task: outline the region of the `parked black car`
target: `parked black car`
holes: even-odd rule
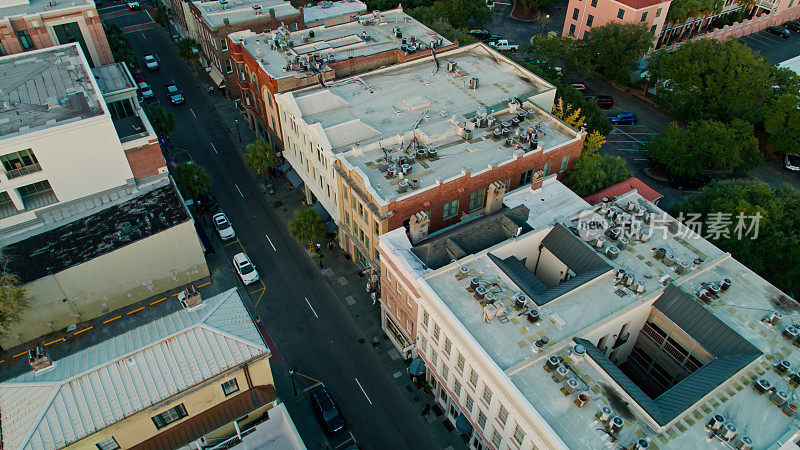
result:
[[[595,96],[589,96],[583,97],[588,101],[592,101],[596,103],[598,107],[605,109],[609,109],[614,106],[614,102],[612,97],[607,95],[597,95]]]
[[[337,434],[343,432],[345,424],[343,417],[335,405],[332,398],[327,390],[324,386],[319,386],[312,391],[311,396],[312,405],[319,418],[323,424],[325,431],[332,434]]]
[[[788,39],[791,35],[790,31],[786,28],[779,26],[774,26],[766,29],[767,32],[771,34],[775,35],[784,39]]]
[[[784,27],[796,33],[800,34],[800,21],[794,21],[784,24]]]

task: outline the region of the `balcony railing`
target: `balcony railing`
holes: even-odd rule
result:
[[[7,179],[12,179],[16,178],[33,173],[41,171],[41,166],[37,163],[32,164],[15,169],[6,172]]]

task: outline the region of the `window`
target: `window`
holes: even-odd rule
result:
[[[591,0],[591,5],[592,7],[596,7],[597,5],[597,0]]]
[[[412,307],[412,297],[409,295],[407,295],[406,298],[406,302],[409,307]]]
[[[524,441],[525,435],[524,431],[518,426],[520,425],[516,425],[515,428],[513,436],[515,441],[519,444],[522,445],[523,441]]]
[[[484,402],[488,405],[490,406],[493,395],[492,391],[487,387],[485,385],[483,392],[482,398]]]
[[[504,425],[506,424],[509,414],[508,410],[502,405],[500,405],[500,408],[498,414],[498,418],[500,422]]]
[[[443,365],[442,368],[441,372],[442,380],[444,384],[447,384],[449,376],[449,369],[448,367]]]
[[[427,327],[429,322],[429,314],[426,312],[428,311],[423,311],[423,315],[422,322],[425,327]]]
[[[20,151],[0,156],[0,159],[9,179],[13,178],[41,170],[37,160],[31,149],[26,149]]]
[[[412,324],[410,320],[408,319],[406,319],[406,327],[405,327],[407,331],[411,332],[412,330]]]
[[[550,166],[550,161],[547,161],[544,166],[543,169],[543,175],[546,176],[549,174]]]
[[[570,25],[569,34],[569,35],[574,36],[575,34],[575,26],[574,24]]]
[[[661,15],[662,9],[663,8],[658,8],[656,12],[655,17],[659,17]]]
[[[227,41],[224,37],[223,39],[220,39],[220,48],[222,51],[226,51],[228,50]]]
[[[593,15],[589,14],[587,18],[587,20],[586,25],[590,27],[592,26],[593,22]]]
[[[434,324],[433,333],[432,335],[434,340],[438,342],[440,334],[440,329],[438,325],[439,324]]]
[[[23,49],[24,50],[29,50],[34,48],[33,42],[27,30],[22,30],[17,32],[18,38]]]
[[[506,192],[510,190],[510,177],[508,177],[503,180],[500,181],[505,185]]]
[[[6,56],[7,54],[7,53],[2,43],[0,41],[0,56]]]
[[[129,99],[125,99],[121,100],[108,103],[107,104],[112,120],[118,120],[133,116],[134,112],[133,107]]]
[[[113,436],[95,444],[98,449],[103,450],[116,450],[121,448],[114,438]]]
[[[272,129],[276,131],[277,133],[277,129],[274,117],[269,118],[271,119]]]
[[[21,196],[24,197],[36,194],[42,192],[47,191],[52,189],[51,186],[47,180],[34,183],[18,188],[18,191]]]
[[[655,25],[654,25],[650,28],[650,32],[653,34],[655,34],[657,26]]]
[[[185,408],[183,404],[180,404],[166,411],[151,418],[157,429],[161,429],[174,422],[188,415]]]
[[[380,227],[379,222],[375,221],[374,224],[374,232],[376,236],[380,235]]]
[[[427,351],[427,341],[424,336],[421,336],[420,339],[420,346],[424,353],[425,352]]]
[[[345,224],[346,228],[350,228],[350,217],[348,212],[346,210],[345,213]]]
[[[476,387],[478,383],[478,376],[477,372],[473,369],[471,369],[470,372],[469,379],[469,383],[474,387]]]
[[[459,372],[463,372],[465,364],[465,359],[462,354],[458,354],[456,366]]]
[[[239,389],[238,382],[236,378],[223,382],[221,386],[224,394],[228,396],[240,390]]]
[[[226,73],[232,73],[233,71],[233,69],[232,64],[230,60],[226,59],[225,62],[225,67]]]
[[[456,400],[460,397],[461,389],[461,384],[458,380],[454,378],[453,392],[454,392]]]
[[[494,429],[491,438],[492,445],[496,448],[499,448],[500,444],[501,444],[502,438],[500,434],[498,433],[496,429]]]
[[[471,212],[479,209],[484,206],[485,188],[480,188],[482,189],[477,190],[470,194],[469,211]]]
[[[564,172],[567,168],[567,167],[569,160],[569,155],[565,155],[562,159],[561,166],[559,172]]]
[[[646,21],[647,16],[647,12],[645,12],[647,11],[643,12],[640,20],[642,22]]]
[[[437,364],[438,360],[438,356],[432,346],[431,349],[431,353],[430,357],[432,366],[435,367]]]
[[[577,8],[574,8],[573,15],[573,20],[577,20],[579,16],[580,12],[581,11]]]
[[[458,212],[458,198],[445,204],[443,208],[443,220],[445,220],[454,217]]]
[[[486,416],[483,412],[479,410],[478,421],[478,426],[482,431],[485,427],[487,421],[487,417]]]
[[[617,16],[619,19],[623,19],[624,15],[624,10],[619,8]]]
[[[533,169],[531,169],[521,174],[520,178],[520,182],[519,185],[521,186],[529,184],[532,182]]]
[[[474,402],[472,398],[468,395],[467,394],[465,401],[465,406],[468,417],[471,413],[473,409]]]
[[[445,338],[444,349],[444,353],[448,356],[450,355],[452,347],[452,343],[449,338]]]
[[[359,201],[358,203],[358,213],[359,215],[363,220],[364,216],[364,210],[363,206]]]
[[[398,281],[397,286],[397,291],[400,296],[401,298],[403,293],[403,288],[401,284]]]

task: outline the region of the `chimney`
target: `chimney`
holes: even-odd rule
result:
[[[37,346],[37,347],[28,351],[28,355],[29,361],[30,366],[37,372],[44,370],[52,366],[53,363],[49,356],[45,352],[43,346]]]
[[[505,184],[499,181],[495,181],[489,185],[487,195],[485,206],[485,214],[488,215],[501,209],[503,205],[503,197],[506,190]]]
[[[532,179],[531,188],[533,190],[537,190],[541,188],[545,177],[543,171],[539,170],[535,172],[534,171]]]
[[[230,22],[228,18],[223,18],[223,22],[224,26],[230,26]]]
[[[421,211],[414,214],[410,219],[409,225],[410,236],[412,244],[416,244],[428,236],[428,229],[430,224],[430,220],[428,216],[425,212]]]
[[[271,18],[275,18],[276,16],[276,14],[274,8],[271,8],[270,7],[269,12]]]

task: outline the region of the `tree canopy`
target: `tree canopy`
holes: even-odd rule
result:
[[[313,250],[313,240],[319,238],[324,237],[326,232],[325,223],[321,216],[312,208],[305,208],[296,211],[294,217],[289,223],[290,234],[295,237],[301,242],[305,242],[309,245],[309,250]]]
[[[138,56],[134,51],[127,37],[123,34],[118,26],[112,24],[104,27],[105,28],[106,38],[115,61],[121,62],[125,62],[130,70],[134,70],[140,67],[140,61]]]
[[[177,52],[178,56],[187,61],[192,63],[193,69],[195,74],[197,74],[196,61],[197,55],[198,57],[199,43],[195,39],[191,38],[183,38],[178,41],[177,46]]]
[[[777,150],[784,153],[795,154],[800,153],[800,108],[800,77],[794,72],[786,68],[776,69],[776,77],[778,81],[775,87],[775,96],[770,107],[764,111],[764,128],[771,134],[770,141]]]
[[[524,53],[530,62],[538,65],[549,66],[555,66],[560,65],[566,74],[579,73],[586,75],[594,68],[584,55],[585,47],[584,41],[562,36],[555,36],[547,34],[537,34],[532,37],[529,43],[522,45],[520,49],[520,53]]]
[[[564,183],[579,196],[586,196],[633,176],[627,169],[624,160],[617,156],[602,156],[598,152],[605,140],[604,136],[595,131],[589,134],[584,143],[583,151],[572,167],[567,173],[564,179]]]
[[[157,135],[166,138],[176,129],[176,121],[172,113],[168,111],[161,105],[152,105],[146,108],[146,112],[147,116]]]
[[[260,175],[265,174],[268,169],[275,166],[277,162],[277,157],[271,146],[266,142],[262,140],[257,140],[247,145],[244,157],[245,165],[252,170],[256,171]]]
[[[646,24],[632,23],[611,22],[605,25],[591,28],[584,37],[585,47],[584,54],[587,61],[601,73],[607,79],[619,83],[628,84],[631,80],[631,72],[636,69],[636,64],[653,44],[654,36],[650,33]]]
[[[703,230],[707,229],[708,220],[712,213],[721,213],[732,222],[725,228],[727,236],[709,236],[703,231],[703,235],[720,248],[731,253],[735,258],[789,295],[797,295],[800,291],[800,192],[787,185],[774,190],[764,183],[750,180],[728,180],[709,184],[702,188],[698,194],[689,197],[670,208],[673,215],[692,213],[700,213],[705,220]],[[739,223],[738,217],[740,213],[747,217],[762,215],[758,222],[758,233],[755,240],[752,232],[740,238],[736,228]],[[749,227],[754,221],[745,219],[745,224]]]
[[[24,287],[20,286],[20,281],[16,276],[7,272],[3,269],[0,273],[0,334],[4,333],[14,324],[18,322],[22,314],[28,306],[28,301],[26,297],[26,291]]]
[[[648,156],[663,165],[672,174],[683,177],[695,177],[705,170],[720,170],[729,171],[737,168],[747,170],[761,165],[761,157],[758,147],[758,142],[753,133],[753,125],[741,119],[735,119],[729,124],[708,120],[693,122],[682,128],[675,122],[671,122],[667,125],[665,135],[652,140],[645,145]]]
[[[205,169],[201,166],[194,163],[184,163],[177,166],[172,172],[173,177],[180,192],[184,198],[197,199],[208,191],[211,186],[211,178]]]
[[[661,51],[655,52],[648,66],[650,80],[656,84],[657,92],[655,98],[657,105],[674,116],[687,120],[709,119],[727,122],[740,117],[754,124],[761,122],[766,106],[774,96],[774,86],[777,80],[776,71],[772,65],[747,47],[734,40],[720,41],[708,39],[702,39],[685,43],[672,53]]]
[[[719,13],[724,3],[724,0],[673,0],[669,7],[667,16],[667,20],[672,23],[684,23],[690,18],[710,15]]]

